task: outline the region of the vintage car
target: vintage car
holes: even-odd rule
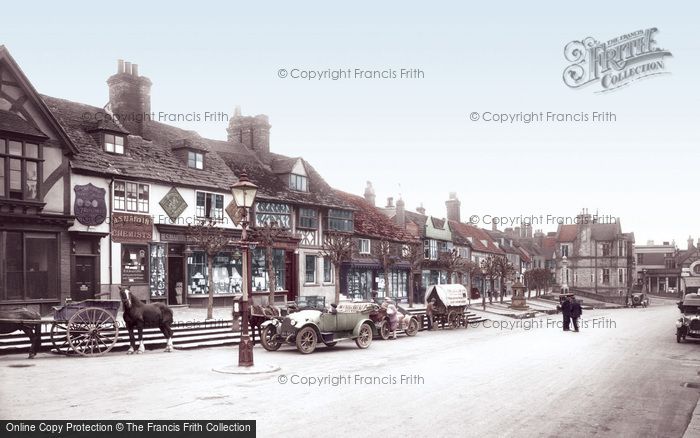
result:
[[[676,322],[676,339],[678,343],[685,341],[686,337],[695,338],[700,338],[700,294],[694,293],[685,295],[682,301],[678,303],[678,307],[682,315]]]
[[[375,323],[379,336],[385,340],[389,339],[391,332],[390,322],[386,307],[374,304],[374,308],[369,315],[371,320]],[[408,336],[415,336],[418,332],[420,327],[420,323],[417,317],[409,314],[399,307],[397,306],[398,315],[397,330],[402,330]]]
[[[639,307],[637,306],[646,307],[649,305],[649,298],[645,293],[641,292],[632,292],[627,298],[627,307]]]
[[[334,347],[338,341],[354,340],[359,348],[365,349],[371,344],[373,336],[378,330],[369,315],[374,305],[370,303],[349,303],[341,306],[333,306],[332,311],[304,310],[291,314],[280,320],[268,320],[261,325],[261,342],[264,348],[269,351],[277,351],[284,343],[295,344],[298,351],[304,354],[311,354],[321,342],[328,347]]]

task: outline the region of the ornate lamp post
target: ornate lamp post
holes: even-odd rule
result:
[[[568,260],[567,256],[564,255],[561,260],[562,270],[562,279],[563,285],[562,289],[563,289],[562,293],[568,293],[568,272],[567,268],[568,264]]]
[[[249,210],[253,205],[258,187],[249,180],[246,172],[244,170],[239,177],[239,181],[232,186],[231,190],[236,206],[242,210],[242,217],[241,221],[242,233],[241,237],[242,259],[242,303],[241,307],[242,317],[242,321],[241,336],[239,344],[239,367],[250,367],[254,365],[253,354],[253,346],[249,336],[248,328],[249,326],[249,311],[248,302],[249,298],[251,277],[250,272],[250,265],[249,242],[247,242],[247,229],[249,222]]]

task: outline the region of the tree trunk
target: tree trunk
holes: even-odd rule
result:
[[[208,282],[207,280],[208,288],[208,298],[207,315],[207,319],[209,320],[213,319],[213,300],[214,296],[213,277],[213,261],[214,255],[207,255],[208,275]]]
[[[335,288],[335,303],[337,304],[339,303],[340,295],[340,263],[334,265]]]
[[[491,287],[489,293],[489,303],[492,304],[493,300],[493,295],[495,292],[495,280],[496,279],[492,278],[490,280],[490,285]]]
[[[391,293],[389,281],[389,265],[385,260],[384,267],[384,293],[385,297],[390,297]]]
[[[274,297],[276,289],[276,273],[274,267],[274,254],[272,246],[268,246],[266,249],[266,265],[268,276],[268,284],[269,290],[268,305],[273,307],[274,303]]]
[[[409,271],[408,286],[408,302],[409,308],[413,308],[414,300],[414,281],[415,277],[412,269]]]

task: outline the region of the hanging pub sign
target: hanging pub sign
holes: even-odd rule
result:
[[[174,186],[161,200],[159,203],[168,216],[174,223],[178,217],[186,210],[187,204],[184,199],[177,190]]]
[[[153,219],[150,215],[145,215],[126,213],[112,213],[112,238],[113,242],[122,243],[146,242],[152,240],[153,226]]]
[[[74,186],[75,197],[74,208],[74,213],[78,222],[84,225],[91,226],[101,225],[105,221],[107,212],[105,199],[106,189],[99,188],[90,183],[83,185],[78,185]]]
[[[244,217],[245,211],[243,208],[239,208],[233,200],[228,204],[225,210],[234,223],[234,225],[239,226]]]

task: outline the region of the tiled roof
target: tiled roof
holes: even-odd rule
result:
[[[618,236],[620,229],[619,224],[615,223],[604,223],[606,224],[599,223],[595,223],[591,225],[591,234],[593,239],[597,241],[610,241],[615,240]]]
[[[355,209],[354,216],[355,234],[377,239],[386,239],[397,242],[405,242],[414,240],[376,207],[372,205],[362,197],[337,190],[334,192]]]
[[[431,217],[432,223],[434,228],[439,229],[444,229],[445,224],[445,220],[444,219],[440,219],[433,217]]]
[[[114,176],[189,186],[225,190],[229,190],[232,184],[237,181],[236,177],[210,147],[206,157],[206,169],[200,170],[189,168],[172,152],[172,144],[187,139],[206,145],[207,140],[200,137],[196,133],[153,121],[146,122],[144,128],[144,137],[129,135],[125,152],[121,155],[107,153],[92,132],[97,126],[92,122],[86,121],[85,114],[91,114],[90,119],[100,118],[109,119],[109,114],[101,108],[42,95],[42,99],[67,133],[74,145],[78,148],[78,152],[71,157],[71,167],[77,170]],[[115,130],[121,129],[120,125],[112,124],[109,128]]]
[[[555,252],[557,240],[555,236],[545,236],[542,240],[542,255],[548,260],[555,259]]]
[[[574,224],[568,225],[560,225],[558,231],[557,236],[557,240],[561,242],[572,242],[576,239],[578,230],[578,226]]]
[[[258,193],[259,198],[306,205],[312,205],[352,209],[352,207],[340,197],[334,191],[314,168],[304,161],[308,179],[308,192],[295,191],[290,189],[287,180],[277,175],[266,166],[259,162],[242,160],[239,154],[219,152],[224,161],[237,175],[245,169],[250,179],[259,186]]]
[[[33,136],[46,138],[46,135],[37,128],[16,114],[9,111],[0,110],[0,131],[7,131],[15,133],[24,134]]]
[[[454,237],[457,236],[461,241],[466,240],[470,241],[473,251],[478,252],[482,252],[503,255],[504,253],[493,240],[486,231],[468,224],[466,224],[454,221],[449,221],[449,225]],[[486,240],[486,245],[482,242]]]

